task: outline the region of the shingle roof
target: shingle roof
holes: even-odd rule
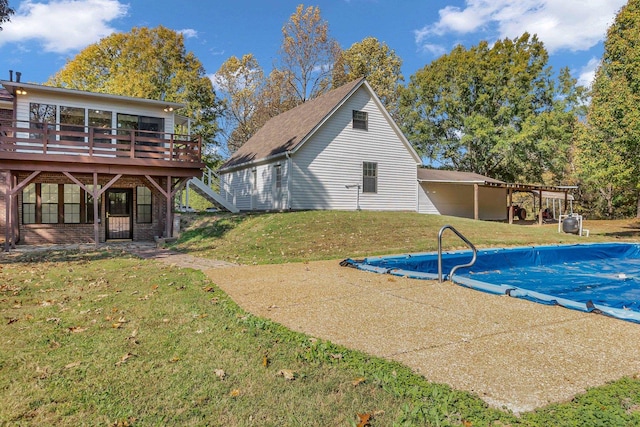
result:
[[[361,78],[330,91],[319,97],[304,103],[271,119],[243,145],[222,165],[221,169],[225,169],[230,167],[249,162],[256,161],[295,149],[345,98],[362,84],[365,79]]]
[[[465,172],[457,171],[422,168],[418,168],[418,181],[438,182],[459,183],[465,182],[468,183],[482,183],[486,182],[491,183],[504,184],[504,182],[502,181],[487,177],[483,175],[471,172]]]

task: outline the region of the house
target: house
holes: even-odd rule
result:
[[[174,195],[187,180],[200,174],[204,165],[201,159],[201,140],[173,132],[177,124],[174,110],[181,108],[182,104],[81,91],[23,83],[12,79],[0,82],[4,90],[0,95],[0,241],[3,236],[6,250],[18,243],[24,244],[98,242],[117,240],[145,241],[172,234],[172,208]]]
[[[454,216],[487,220],[503,220],[507,218],[507,192],[506,183],[476,173],[423,168],[418,168],[417,172],[418,188],[418,212],[422,213]]]
[[[221,195],[241,210],[305,210],[309,209],[336,210],[379,210],[416,211],[417,201],[416,167],[421,164],[421,159],[379,100],[365,78],[344,85],[271,119],[219,168]]]

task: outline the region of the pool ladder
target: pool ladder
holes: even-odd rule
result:
[[[477,250],[475,246],[463,235],[452,226],[450,225],[444,225],[440,230],[438,234],[438,279],[441,284],[443,282],[442,269],[442,236],[445,230],[449,229],[454,232],[457,236],[467,244],[473,252],[473,256],[470,262],[466,264],[462,264],[454,266],[451,270],[448,276],[449,280],[450,280],[457,269],[469,267],[473,266],[476,261],[477,257]]]

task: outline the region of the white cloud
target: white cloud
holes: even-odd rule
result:
[[[198,31],[194,29],[184,29],[176,31],[184,36],[184,38],[197,38],[198,36]]]
[[[24,43],[34,41],[41,43],[45,52],[64,53],[81,49],[92,43],[94,43],[116,31],[107,24],[111,21],[125,16],[129,6],[116,0],[54,0],[47,3],[37,3],[31,0],[26,0],[20,6],[12,17],[10,22],[4,24],[0,44],[11,43]]]
[[[601,62],[600,59],[593,57],[595,58],[591,58],[587,64],[579,70],[579,75],[577,79],[577,84],[590,88],[595,78],[596,71],[599,66]]]
[[[607,28],[613,21],[617,12],[627,1],[621,0],[466,0],[464,8],[448,6],[439,11],[440,20],[434,23],[415,31],[416,44],[433,44],[432,39],[453,33],[458,35],[479,32],[486,34],[487,38],[516,38],[526,31],[537,35],[550,53],[562,50],[578,51],[587,50],[605,38]]]

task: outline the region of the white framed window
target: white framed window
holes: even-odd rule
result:
[[[352,117],[353,129],[357,129],[366,130],[368,129],[368,113],[363,111],[353,110],[352,113]]]
[[[363,162],[363,193],[377,193],[377,178],[378,174],[377,169],[377,163],[373,162]]]
[[[277,190],[282,188],[282,169],[280,164],[276,164],[278,165],[274,165],[273,173],[274,187]]]

